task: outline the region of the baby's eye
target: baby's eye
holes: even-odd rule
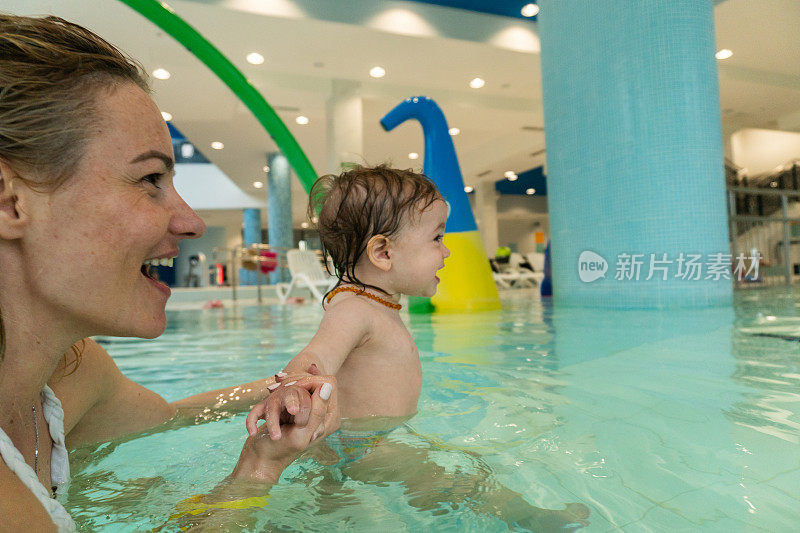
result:
[[[140,180],[150,184],[157,188],[160,188],[160,184],[163,174],[157,173],[153,173],[145,176]]]
[[[440,234],[436,236],[434,240],[436,242],[441,242],[443,238],[443,236],[444,235]]]

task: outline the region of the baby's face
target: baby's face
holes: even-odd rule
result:
[[[439,280],[436,274],[444,265],[444,261],[451,253],[444,244],[443,239],[448,212],[446,202],[437,199],[415,219],[407,221],[403,228],[392,240],[390,277],[396,291],[411,296],[424,296],[429,297],[435,294]]]

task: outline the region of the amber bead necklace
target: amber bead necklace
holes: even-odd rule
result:
[[[342,286],[334,289],[326,296],[326,303],[330,303],[331,299],[336,295],[342,292],[351,292],[356,294],[373,300],[391,309],[397,310],[401,309],[401,305],[387,300],[366,291],[366,290],[350,286]]]

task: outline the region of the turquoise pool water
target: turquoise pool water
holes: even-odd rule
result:
[[[560,509],[568,502],[580,502],[591,510],[584,531],[798,531],[800,515],[800,290],[775,289],[739,291],[734,309],[681,312],[623,312],[556,309],[527,290],[504,296],[502,311],[469,315],[409,316],[409,325],[421,351],[424,380],[418,415],[379,444],[388,459],[370,466],[377,472],[395,472],[389,477],[352,476],[309,458],[296,462],[272,490],[269,504],[252,512],[246,530],[446,531],[498,531],[538,527],[547,531],[564,522],[535,508]],[[191,427],[162,432],[72,455],[73,480],[63,501],[81,527],[98,531],[178,530],[179,522],[169,519],[182,499],[208,491],[233,468],[245,437],[243,414]],[[273,374],[312,337],[322,312],[316,305],[296,307],[270,306],[170,312],[167,332],[158,340],[101,339],[125,374],[171,400]]]

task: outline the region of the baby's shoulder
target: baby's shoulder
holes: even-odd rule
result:
[[[339,324],[352,324],[357,325],[361,328],[369,328],[372,324],[374,316],[374,310],[369,302],[355,295],[338,295],[326,306],[323,318],[323,322]]]
[[[335,295],[325,307],[325,311],[326,315],[331,314],[354,313],[368,313],[371,308],[370,303],[366,300],[354,294],[343,293]]]
[[[367,332],[377,329],[385,331],[389,328],[399,326],[406,329],[396,310],[385,309],[371,301],[358,295],[342,294],[331,300],[325,311],[323,322],[339,324],[354,323],[361,329]]]

